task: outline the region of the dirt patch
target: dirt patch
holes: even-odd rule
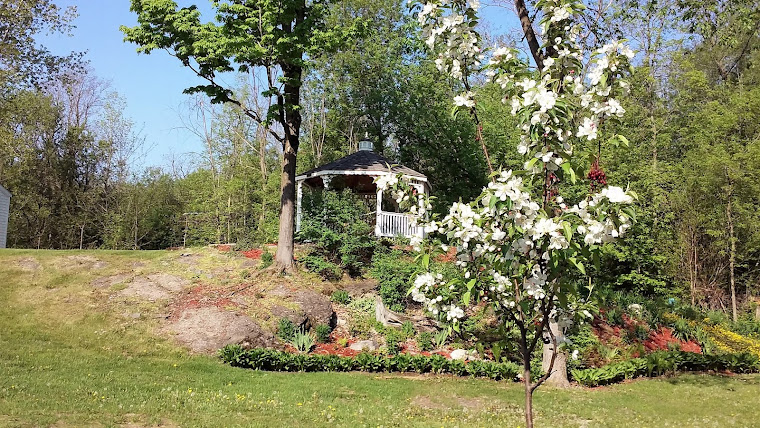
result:
[[[485,409],[484,400],[479,398],[459,397],[453,397],[453,399],[457,404],[454,406],[435,400],[428,396],[417,396],[411,400],[411,405],[420,408],[432,410],[442,410],[461,409],[467,411],[480,411]]]
[[[160,273],[143,276],[136,277],[128,284],[126,288],[120,291],[120,295],[128,297],[135,297],[151,301],[169,299],[191,284],[188,280],[172,275]]]
[[[22,259],[18,261],[18,265],[23,271],[30,272],[34,272],[38,271],[41,267],[39,263],[34,258],[28,257]]]
[[[434,401],[428,396],[415,396],[411,401],[412,406],[424,409],[431,410],[447,410],[451,407],[441,402]]]
[[[92,256],[80,255],[73,255],[65,257],[62,261],[62,268],[73,268],[77,269],[82,268],[86,268],[99,270],[107,267],[108,263],[98,259]]]
[[[96,288],[109,288],[113,286],[124,282],[131,278],[130,274],[123,273],[110,276],[98,278],[92,281],[91,285]]]
[[[180,263],[185,264],[191,266],[196,266],[202,257],[200,254],[196,254],[182,253],[184,254],[180,254],[180,257],[176,260]]]
[[[174,335],[176,340],[194,352],[203,353],[212,353],[229,344],[240,344],[253,347],[275,347],[277,342],[273,335],[259,326],[256,322],[244,315],[211,306],[213,307],[187,308],[180,312],[176,318],[171,319],[166,331]]]
[[[377,281],[373,279],[363,279],[345,283],[341,288],[347,292],[353,298],[360,298],[366,295],[375,291],[379,285]]]
[[[162,419],[158,425],[145,422],[148,418],[144,415],[129,413],[124,415],[125,422],[122,423],[117,426],[124,428],[145,428],[149,427],[162,428],[175,428],[180,426],[171,421],[167,419]]]

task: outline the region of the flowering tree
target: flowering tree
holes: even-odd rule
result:
[[[600,247],[625,234],[635,216],[631,206],[636,195],[619,187],[608,186],[598,163],[601,143],[627,144],[625,137],[607,132],[610,123],[619,119],[625,111],[615,97],[628,89],[622,78],[629,69],[633,52],[620,42],[612,42],[591,53],[583,53],[578,40],[583,30],[578,17],[584,6],[577,0],[540,0],[535,4],[540,11],[540,46],[531,26],[521,0],[516,2],[536,66],[532,68],[517,50],[501,47],[483,51],[476,31],[478,0],[433,0],[421,5],[418,15],[428,46],[440,52],[436,61],[438,69],[462,81],[465,91],[454,99],[455,107],[477,116],[477,94],[467,82],[471,74],[483,72],[504,90],[504,102],[510,104],[523,132],[517,151],[526,157],[523,171],[495,171],[490,184],[471,203],[455,203],[443,219],[430,214],[431,203],[424,195],[416,194],[400,176],[379,178],[376,185],[391,192],[400,204],[420,219],[428,237],[412,242],[421,253],[422,272],[417,276],[410,291],[413,299],[421,303],[427,312],[458,331],[470,305],[491,305],[500,322],[513,324],[519,330],[525,392],[526,426],[532,427],[532,394],[553,372],[561,330],[589,315],[587,298],[592,291],[572,279],[579,273],[585,276],[585,267],[598,258]],[[562,198],[560,182],[575,182],[587,168],[574,149],[579,143],[597,148],[590,175],[591,183],[589,195],[575,204]],[[449,281],[429,271],[429,260],[436,252],[447,251],[450,246],[455,246],[463,278]],[[547,341],[552,352],[545,376],[531,380],[531,356],[539,341]]]

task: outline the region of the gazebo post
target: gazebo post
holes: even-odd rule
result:
[[[383,193],[382,189],[378,187],[376,195],[376,216],[375,235],[380,238],[381,234],[381,229],[380,224],[382,209],[382,203]]]
[[[417,192],[419,194],[423,194],[428,195],[427,188],[424,184],[420,183],[414,183],[413,186]],[[416,228],[415,226],[416,232],[416,234],[421,237],[424,238],[425,235],[424,228],[417,226]]]
[[[302,191],[303,184],[303,180],[297,181],[297,193],[296,197],[297,201],[296,218],[296,232],[300,231],[302,218],[302,202],[303,190]]]

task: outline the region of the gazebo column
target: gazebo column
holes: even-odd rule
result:
[[[333,175],[324,175],[323,174],[322,179],[324,185],[324,189],[326,190],[329,190],[331,182],[333,178]]]
[[[416,191],[418,195],[427,194],[426,189],[424,185],[419,183],[418,183],[411,184]],[[415,229],[414,233],[421,237],[425,237],[424,229],[418,225]]]
[[[381,227],[382,205],[383,192],[381,188],[378,187],[376,195],[376,216],[375,235],[379,238],[381,235]]]
[[[297,182],[296,203],[297,203],[296,216],[296,232],[300,231],[302,218],[302,208],[303,184],[303,180]]]

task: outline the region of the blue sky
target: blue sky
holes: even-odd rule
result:
[[[57,0],[59,6],[76,5],[79,16],[75,22],[76,28],[72,37],[62,36],[48,36],[42,41],[51,51],[61,54],[71,51],[87,51],[86,57],[97,76],[110,82],[112,88],[127,100],[126,116],[132,119],[145,138],[147,146],[151,148],[145,160],[146,165],[165,165],[170,153],[183,153],[199,151],[202,147],[199,141],[181,128],[181,122],[176,111],[187,98],[182,92],[185,88],[198,84],[198,79],[174,58],[159,50],[151,55],[137,54],[135,45],[123,42],[123,35],[119,30],[120,25],[136,26],[136,15],[129,11],[129,0]]]
[[[146,166],[165,166],[171,153],[180,154],[200,151],[203,147],[196,137],[184,130],[176,110],[188,98],[182,92],[185,88],[199,84],[199,80],[192,72],[182,66],[176,59],[161,51],[157,51],[149,55],[137,54],[135,45],[123,42],[123,35],[119,30],[119,25],[136,26],[136,15],[129,11],[129,0],[56,0],[59,6],[76,6],[79,16],[75,22],[76,28],[72,37],[62,36],[49,36],[41,40],[53,53],[62,54],[72,51],[87,51],[86,57],[97,76],[111,83],[111,87],[127,100],[126,116],[132,119],[145,138],[150,149],[145,160]],[[517,18],[505,9],[489,7],[483,10],[483,18],[489,22],[493,31],[504,31]],[[196,4],[203,5],[208,0],[197,0]],[[192,2],[185,0],[182,4]]]

